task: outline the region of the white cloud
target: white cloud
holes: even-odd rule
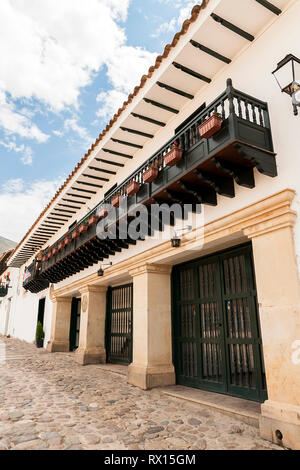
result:
[[[97,112],[97,116],[103,120],[107,120],[114,115],[117,111],[122,105],[127,98],[127,94],[121,91],[114,89],[107,92],[101,92],[97,97],[97,101],[101,103],[101,106]]]
[[[124,46],[116,51],[109,59],[107,63],[107,77],[114,88],[106,92],[101,92],[97,97],[97,101],[102,104],[97,113],[97,116],[104,119],[108,119],[114,115],[123,104],[127,98],[129,93],[133,91],[135,86],[139,85],[142,75],[148,73],[149,67],[154,63],[157,53],[152,53],[144,49],[136,47]]]
[[[53,196],[63,180],[60,178],[55,181],[45,181],[47,180],[36,181],[29,186],[21,179],[14,179],[8,180],[2,188],[0,195],[0,235],[13,240],[20,241]]]
[[[159,3],[170,5],[172,5],[172,8],[179,10],[179,15],[175,16],[168,22],[163,23],[153,32],[151,36],[155,38],[159,36],[164,33],[170,33],[178,31],[181,27],[183,23],[186,19],[190,17],[191,10],[195,6],[196,2],[192,0],[178,0],[174,2],[174,0],[155,0]],[[201,0],[197,3],[201,4],[202,2]]]
[[[80,143],[83,148],[89,148],[95,140],[95,138],[91,136],[88,130],[84,127],[78,124],[78,119],[76,116],[65,120],[62,130],[53,130],[53,134],[60,138],[65,137],[68,143],[72,145]],[[73,135],[76,134],[76,137]]]
[[[79,97],[82,89],[90,84],[102,67],[106,66],[107,75],[112,87],[105,96],[101,94],[101,108],[98,113],[98,117],[109,119],[123,103],[127,96],[139,82],[142,74],[147,73],[149,66],[153,64],[156,55],[137,47],[126,46],[126,35],[120,23],[126,21],[130,0],[89,0],[85,3],[81,0],[21,0],[0,0],[0,96],[4,104],[0,113],[0,125],[7,133],[15,134],[41,142],[45,142],[49,136],[45,134],[32,122],[34,114],[26,104],[42,105],[55,113],[79,106]],[[71,118],[63,130],[57,129],[52,132],[58,137],[66,134],[67,127],[78,134],[85,143],[91,143],[88,133]],[[17,100],[22,100],[21,110],[17,110]]]
[[[12,102],[9,103],[4,92],[0,90],[0,125],[4,130],[6,134],[16,134],[24,138],[36,140],[40,143],[48,141],[49,136],[44,133],[34,124],[31,121],[27,116],[16,111],[15,106]]]
[[[72,119],[67,119],[64,124],[64,130],[65,132],[69,132],[70,130],[76,133],[79,137],[85,147],[89,148],[95,139],[92,138],[89,133],[87,129],[79,125],[77,119],[75,118],[70,118]]]
[[[12,140],[13,141],[0,141],[0,145],[4,147],[10,152],[12,151],[16,153],[22,153],[21,160],[24,165],[31,165],[33,161],[33,150],[28,146],[24,146],[26,145],[22,144],[19,146],[17,146],[16,142]]]
[[[94,75],[121,45],[125,43],[127,37],[117,21],[125,20],[130,0],[89,0],[85,3],[81,0],[32,0],[28,1],[20,0],[0,0],[0,89],[7,91],[14,98],[36,98],[58,111],[72,105],[76,105],[81,88],[89,84]]]
[[[21,158],[22,163],[25,165],[32,165],[33,159],[33,152],[31,148],[30,147],[26,147],[24,150],[23,156]]]

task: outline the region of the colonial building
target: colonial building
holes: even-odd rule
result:
[[[51,352],[75,351],[74,359],[83,364],[112,362],[128,364],[128,382],[144,389],[165,385],[179,384],[261,402],[260,430],[263,437],[296,449],[300,449],[300,363],[299,359],[300,315],[299,261],[300,247],[299,122],[296,91],[300,52],[299,30],[300,0],[204,0],[201,6],[195,6],[190,17],[123,105],[10,256],[7,269],[17,271],[11,289],[13,301],[6,333],[33,342],[37,320],[44,324],[46,349]],[[164,216],[172,204],[187,207],[186,213],[172,212],[167,222]],[[146,227],[146,234],[136,238],[132,228]],[[163,211],[153,216],[153,206],[162,204]],[[287,76],[280,76],[287,69]]]

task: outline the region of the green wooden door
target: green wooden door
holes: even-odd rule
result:
[[[106,334],[106,339],[107,361],[113,363],[121,363],[130,364],[132,361],[132,332],[133,310],[133,284],[130,284],[108,289],[107,297]]]
[[[251,246],[247,245],[239,248],[175,267],[173,273],[173,313],[174,353],[177,381],[180,384],[264,402],[267,395],[257,306],[255,281]]]

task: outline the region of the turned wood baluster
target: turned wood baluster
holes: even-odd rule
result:
[[[237,98],[238,106],[238,115],[241,119],[243,117],[242,113],[241,98],[239,97]]]
[[[260,106],[258,107],[259,117],[259,122],[261,126],[264,126],[264,124],[262,112],[262,107]]]
[[[235,109],[233,91],[232,81],[233,80],[229,79],[227,81],[227,92],[229,103],[229,111],[230,115],[235,115]]]
[[[250,121],[250,117],[249,110],[248,105],[249,107],[249,103],[246,99],[245,102],[246,119],[249,121]]]
[[[252,104],[252,108],[253,118],[253,122],[256,123],[257,123],[256,108],[253,102]]]
[[[225,100],[222,100],[221,105],[222,109],[221,113],[223,121],[226,117],[225,112]]]

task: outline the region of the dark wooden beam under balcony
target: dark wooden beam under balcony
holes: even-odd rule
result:
[[[211,173],[207,173],[200,170],[201,169],[195,169],[194,173],[199,181],[201,183],[211,187],[216,191],[219,195],[231,198],[235,197],[234,181],[232,177],[220,176]]]

